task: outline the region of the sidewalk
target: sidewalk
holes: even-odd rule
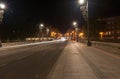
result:
[[[47,79],[97,79],[97,78],[94,73],[93,71],[86,62],[83,58],[78,50],[79,49],[74,48],[76,47],[72,45],[76,43],[68,43],[68,44],[63,51],[55,66],[54,66],[52,70],[48,76]]]
[[[92,41],[92,46],[103,50],[113,54],[118,55],[120,56],[120,43],[114,43],[102,42],[96,41]],[[86,41],[81,42],[86,44],[88,42]]]
[[[118,55],[120,56],[120,43],[111,43],[103,42],[99,42],[93,41],[92,44],[93,42],[93,46],[108,52],[113,54]]]

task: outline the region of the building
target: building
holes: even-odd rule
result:
[[[98,21],[100,26],[101,26],[101,29],[98,31],[102,32],[104,32],[99,34],[103,34],[101,38],[103,40],[120,40],[120,16],[116,16],[118,17],[112,17],[108,18],[98,19],[96,20]]]

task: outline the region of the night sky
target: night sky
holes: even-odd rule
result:
[[[80,12],[79,5],[77,2],[77,0],[1,0],[6,3],[7,7],[7,9],[6,9],[3,22],[0,28],[2,29],[2,32],[6,33],[14,30],[17,31],[21,31],[25,29],[28,31],[33,31],[27,29],[32,29],[36,27],[37,24],[42,23],[52,25],[54,27],[55,27],[59,28],[62,33],[66,33],[64,32],[70,27],[72,27],[72,22],[74,21],[78,21],[80,26],[82,23],[82,17]],[[90,18],[94,19],[103,17],[120,16],[120,0],[89,0],[89,4]]]

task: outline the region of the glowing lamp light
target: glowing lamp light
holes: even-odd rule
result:
[[[0,2],[0,7],[1,9],[5,9],[6,8],[5,4],[1,3]]]
[[[101,32],[99,33],[100,35],[101,40],[103,38],[103,34],[105,33]]]
[[[74,27],[76,25],[78,24],[75,22],[73,22]]]
[[[44,27],[44,25],[42,24],[39,25],[42,27]]]
[[[84,4],[85,2],[85,0],[79,0],[79,4]]]
[[[80,36],[83,36],[84,34],[85,33],[80,33]]]
[[[44,28],[44,24],[40,24],[39,26],[40,27],[38,28],[42,30]]]
[[[103,35],[103,32],[98,33],[101,35]]]

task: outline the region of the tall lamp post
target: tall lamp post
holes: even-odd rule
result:
[[[87,7],[89,7],[88,3],[89,5],[88,0],[79,0],[80,8],[84,19],[87,23],[87,45],[89,46],[93,45],[92,44],[90,40],[89,27],[89,8]]]
[[[47,36],[47,40],[48,40],[50,29],[48,28],[46,28]]]
[[[6,4],[0,3],[0,25],[2,23],[4,11],[6,6],[4,5]],[[0,38],[0,47],[2,47],[1,36]]]
[[[41,33],[40,37],[43,38],[43,32],[44,24],[40,24],[39,26],[40,32]],[[42,40],[43,40],[43,39],[42,38]]]
[[[76,39],[78,43],[78,26],[77,22],[73,22],[73,25],[75,29],[76,35]]]

